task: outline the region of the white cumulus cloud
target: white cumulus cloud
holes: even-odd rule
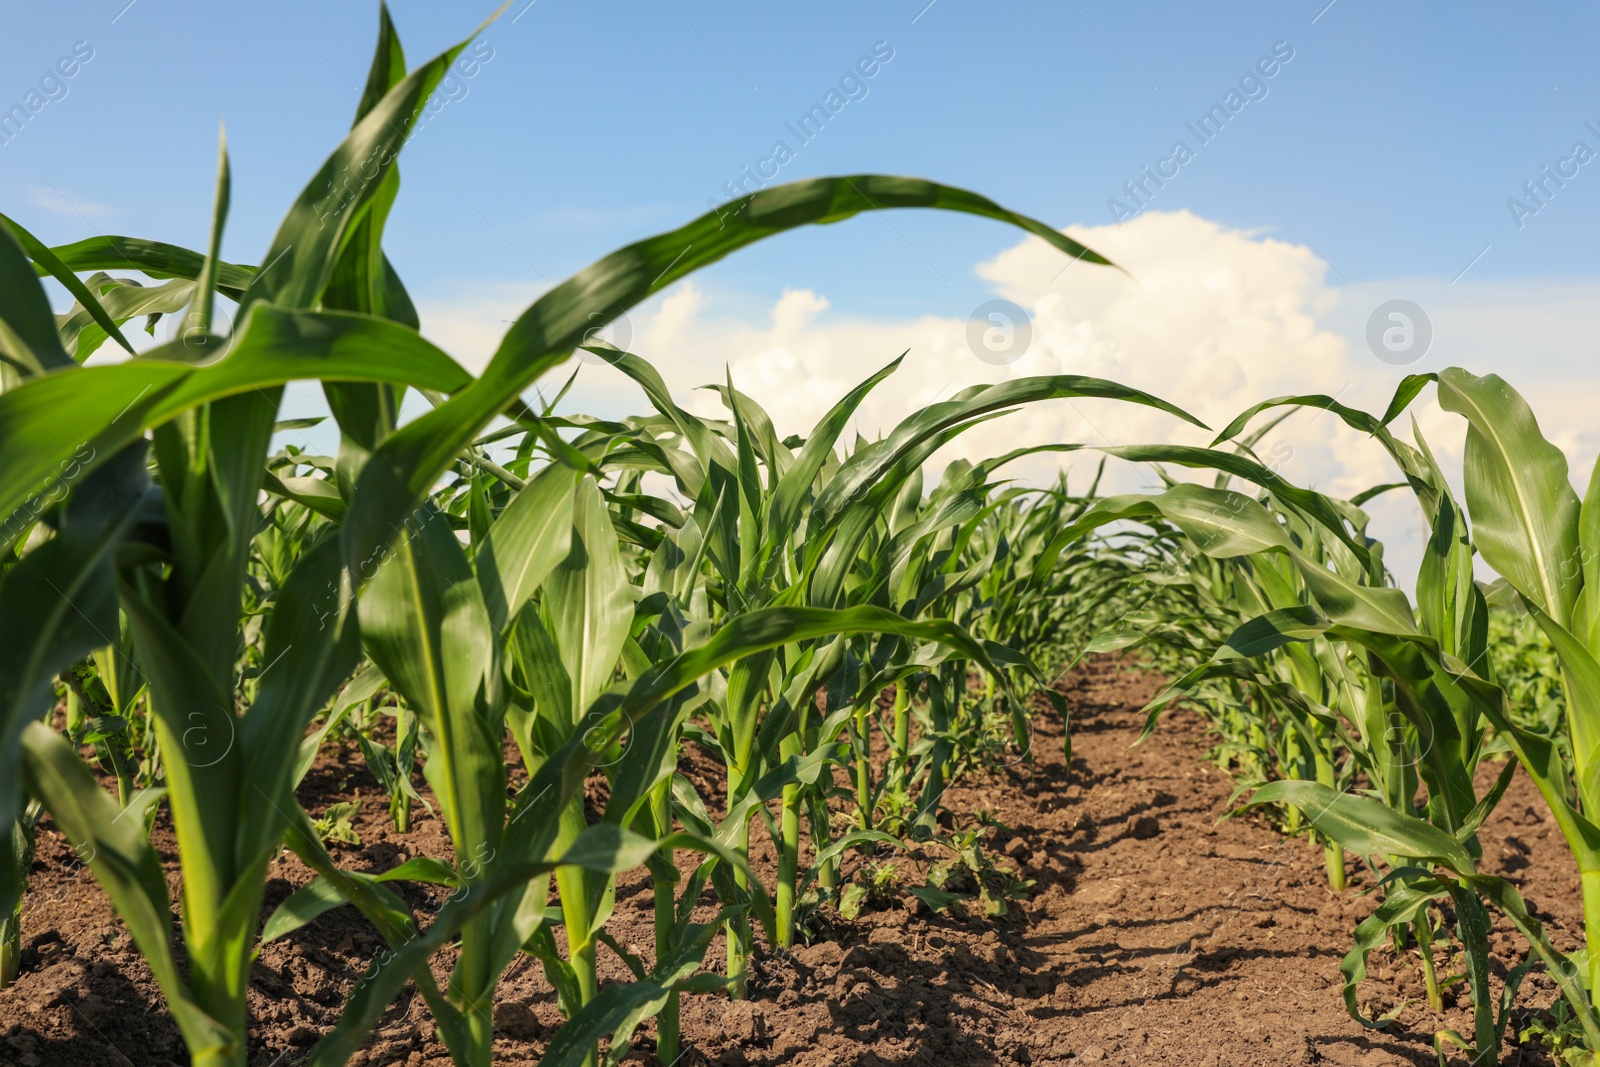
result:
[[[633,350],[654,363],[682,405],[706,415],[725,414],[715,394],[694,391],[731,373],[735,385],[767,409],[781,434],[804,433],[851,387],[904,351],[905,363],[859,409],[853,429],[868,438],[886,433],[903,417],[966,386],[1031,375],[1076,374],[1106,378],[1166,398],[1218,430],[1246,407],[1279,395],[1325,393],[1355,407],[1381,412],[1404,374],[1458,363],[1481,373],[1498,370],[1529,397],[1549,437],[1566,450],[1581,484],[1600,439],[1587,413],[1600,393],[1587,312],[1600,292],[1595,282],[1450,284],[1436,279],[1402,279],[1335,287],[1327,281],[1328,265],[1310,249],[1270,234],[1232,229],[1188,212],[1149,212],[1120,225],[1069,228],[1070,235],[1106,255],[1127,272],[1071,261],[1039,239],[1028,238],[975,268],[996,294],[1023,307],[1031,319],[1032,343],[1015,363],[995,367],[974,356],[965,320],[931,315],[901,319],[871,319],[832,312],[826,293],[789,289],[759,315],[744,301],[726,308],[690,279],[639,309],[618,329]],[[931,473],[954,457],[982,458],[1034,443],[1208,443],[1212,436],[1160,411],[1118,402],[1081,399],[1038,403],[974,428],[933,458]],[[1396,476],[1381,448],[1330,414],[1302,409],[1256,446],[1263,458],[1291,481],[1345,497]],[[524,286],[488,285],[420,301],[425,332],[473,370],[481,369],[508,323],[538,293]],[[1426,357],[1410,367],[1391,367],[1366,350],[1365,320],[1380,303],[1398,296],[1421,303],[1432,319],[1435,342]],[[1371,503],[1375,534],[1391,542],[1390,563],[1402,577],[1414,572],[1422,520],[1408,492],[1398,491]],[[619,371],[585,365],[563,409],[613,416],[645,410],[644,397]],[[1459,461],[1463,424],[1427,397],[1414,408],[1422,432],[1447,466]],[[1064,463],[1086,480],[1094,459],[1046,453],[1015,464],[1010,476],[1048,482]],[[1106,490],[1129,491],[1158,484],[1152,470],[1117,463]],[[1409,419],[1395,427],[1409,437]]]

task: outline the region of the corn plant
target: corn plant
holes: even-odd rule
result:
[[[1600,583],[1600,556],[1594,519],[1600,504],[1600,464],[1581,499],[1571,486],[1565,455],[1542,436],[1533,413],[1521,396],[1497,375],[1479,377],[1454,367],[1437,375],[1439,405],[1465,418],[1468,426],[1464,463],[1465,495],[1477,549],[1515,592],[1524,608],[1548,638],[1560,663],[1565,707],[1565,732],[1570,748],[1565,750],[1550,735],[1525,727],[1504,714],[1495,725],[1543,795],[1578,865],[1583,895],[1587,950],[1571,967],[1585,976],[1581,989],[1571,979],[1563,986],[1591,1050],[1600,1049],[1593,1002],[1600,959],[1600,862],[1592,816],[1600,801],[1594,740],[1600,713],[1594,701],[1600,679],[1600,639],[1595,602]]]

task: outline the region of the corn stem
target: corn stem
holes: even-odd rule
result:
[[[869,715],[872,705],[869,701],[858,705],[854,712],[854,731],[855,781],[858,816],[862,830],[872,830],[872,803],[871,748],[869,727]]]
[[[1600,982],[1596,982],[1596,976],[1600,976],[1600,870],[1585,870],[1580,872],[1582,895],[1585,917],[1585,933],[1588,956],[1589,978],[1588,985],[1592,1004],[1600,1005]]]
[[[1437,1012],[1443,1010],[1443,1003],[1432,948],[1432,938],[1431,921],[1425,912],[1415,921],[1414,926],[1423,967],[1427,1000],[1431,1009]]]
[[[20,904],[15,914],[0,920],[0,989],[8,988],[20,976],[21,960],[21,910]]]
[[[673,953],[676,928],[675,904],[678,875],[671,848],[661,848],[646,862],[652,878],[655,960],[658,967]],[[680,1056],[680,1014],[679,993],[673,991],[657,1016],[657,1057],[662,1064],[674,1064]],[[653,789],[650,796],[649,811],[657,838],[671,831],[670,781],[663,781]]]
[[[1330,841],[1325,846],[1325,862],[1330,888],[1336,892],[1343,892],[1347,887],[1346,875],[1344,863],[1344,848],[1336,842]]]
[[[745,999],[747,995],[747,964],[752,945],[752,930],[747,917],[740,915],[729,920],[726,928],[727,946],[727,974],[730,981],[729,994],[732,999]],[[736,849],[740,855],[748,856],[750,840],[750,825],[746,821],[739,829],[736,839]],[[741,889],[748,889],[748,880],[742,871],[734,869],[734,881]]]
[[[578,984],[579,1009],[591,1002],[597,992],[596,946],[593,934],[594,918],[589,906],[586,872],[579,868],[564,867],[555,872],[568,948],[568,960]],[[567,804],[561,815],[560,829],[557,838],[558,852],[570,845],[587,826],[581,793]],[[597,1056],[592,1049],[585,1063],[592,1064]],[[487,1057],[481,1061],[486,1064],[491,1061]],[[488,1037],[492,1044],[492,1027]]]
[[[664,877],[658,874],[653,880],[654,900],[655,950],[658,964],[673,951],[672,936],[675,924],[674,903],[676,876],[675,870],[672,875]],[[672,991],[657,1017],[657,1057],[662,1064],[673,1064],[680,1056],[680,1014],[679,993]],[[666,866],[671,867],[670,854],[664,854]]]
[[[775,909],[778,943],[781,948],[793,947],[794,939],[794,910],[797,887],[798,868],[800,787],[795,782],[783,787],[780,804],[780,835]],[[785,761],[799,753],[799,742],[797,736],[789,735],[780,742],[780,758]]]
[[[893,711],[893,748],[890,773],[892,786],[903,789],[908,766],[909,756],[910,688],[906,680],[896,681]]]

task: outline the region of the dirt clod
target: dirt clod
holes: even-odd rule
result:
[[[1160,824],[1153,816],[1140,816],[1130,819],[1127,825],[1127,835],[1136,840],[1147,840],[1157,837],[1160,833]]]
[[[521,1040],[534,1040],[541,1035],[542,1028],[536,1015],[524,1004],[514,1001],[503,1001],[496,1004],[493,1015],[493,1023],[495,1030],[507,1036]]]

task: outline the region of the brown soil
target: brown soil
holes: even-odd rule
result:
[[[931,914],[911,897],[850,922],[834,919],[828,940],[754,962],[751,1000],[736,1003],[710,993],[685,999],[682,1026],[690,1062],[729,1065],[927,1064],[931,1067],[1002,1064],[1432,1064],[1436,1029],[1472,1030],[1464,992],[1453,986],[1443,1018],[1425,1008],[1416,960],[1377,952],[1360,1001],[1370,1017],[1403,1005],[1388,1033],[1363,1029],[1344,1012],[1338,965],[1356,923],[1371,910],[1370,875],[1351,862],[1352,889],[1341,896],[1328,891],[1320,850],[1245,817],[1214,825],[1232,791],[1229,776],[1205,761],[1201,723],[1186,711],[1172,712],[1148,743],[1131,748],[1153,680],[1104,661],[1078,669],[1064,685],[1074,708],[1074,760],[1062,765],[1059,724],[1042,715],[1034,733],[1037,761],[961,782],[946,798],[954,813],[986,813],[1004,827],[987,835],[999,858],[1035,882],[1030,899],[996,920],[965,911]],[[0,996],[0,1064],[24,1067],[160,1067],[187,1059],[157,989],[106,899],[60,835],[45,824],[26,908],[24,975]],[[382,942],[353,909],[344,907],[265,949],[254,969],[252,1065],[284,1067],[302,1060]],[[1517,881],[1561,948],[1577,948],[1582,930],[1576,870],[1533,787],[1520,775],[1484,833],[1484,869]],[[353,751],[325,755],[302,790],[310,811],[358,791],[368,798],[356,822],[364,846],[339,848],[341,864],[378,872],[417,854],[450,855],[440,821],[420,817],[409,835],[392,833],[381,797]],[[560,1020],[538,964],[523,957],[503,981],[495,1014],[497,1063],[533,1064]],[[448,1064],[419,996],[402,995],[355,1063]],[[642,871],[622,878],[610,932],[648,958],[652,938],[650,887]],[[270,911],[310,874],[287,853],[271,869]],[[1524,985],[1520,1003],[1544,1007],[1554,999],[1553,984],[1536,972]],[[937,851],[923,849],[889,859],[910,883]],[[444,891],[401,885],[422,919]],[[1515,937],[1500,932],[1495,955],[1512,964],[1522,957]],[[153,837],[173,872],[173,838],[163,819]],[[655,1062],[649,1026],[639,1033],[632,1056]],[[602,949],[603,978],[623,980],[623,965]],[[1547,1063],[1543,1055],[1521,1048],[1507,1062]],[[692,776],[710,786],[719,768],[695,766]],[[756,867],[770,866],[770,849],[756,848]],[[453,959],[443,952],[436,968],[442,978]]]

